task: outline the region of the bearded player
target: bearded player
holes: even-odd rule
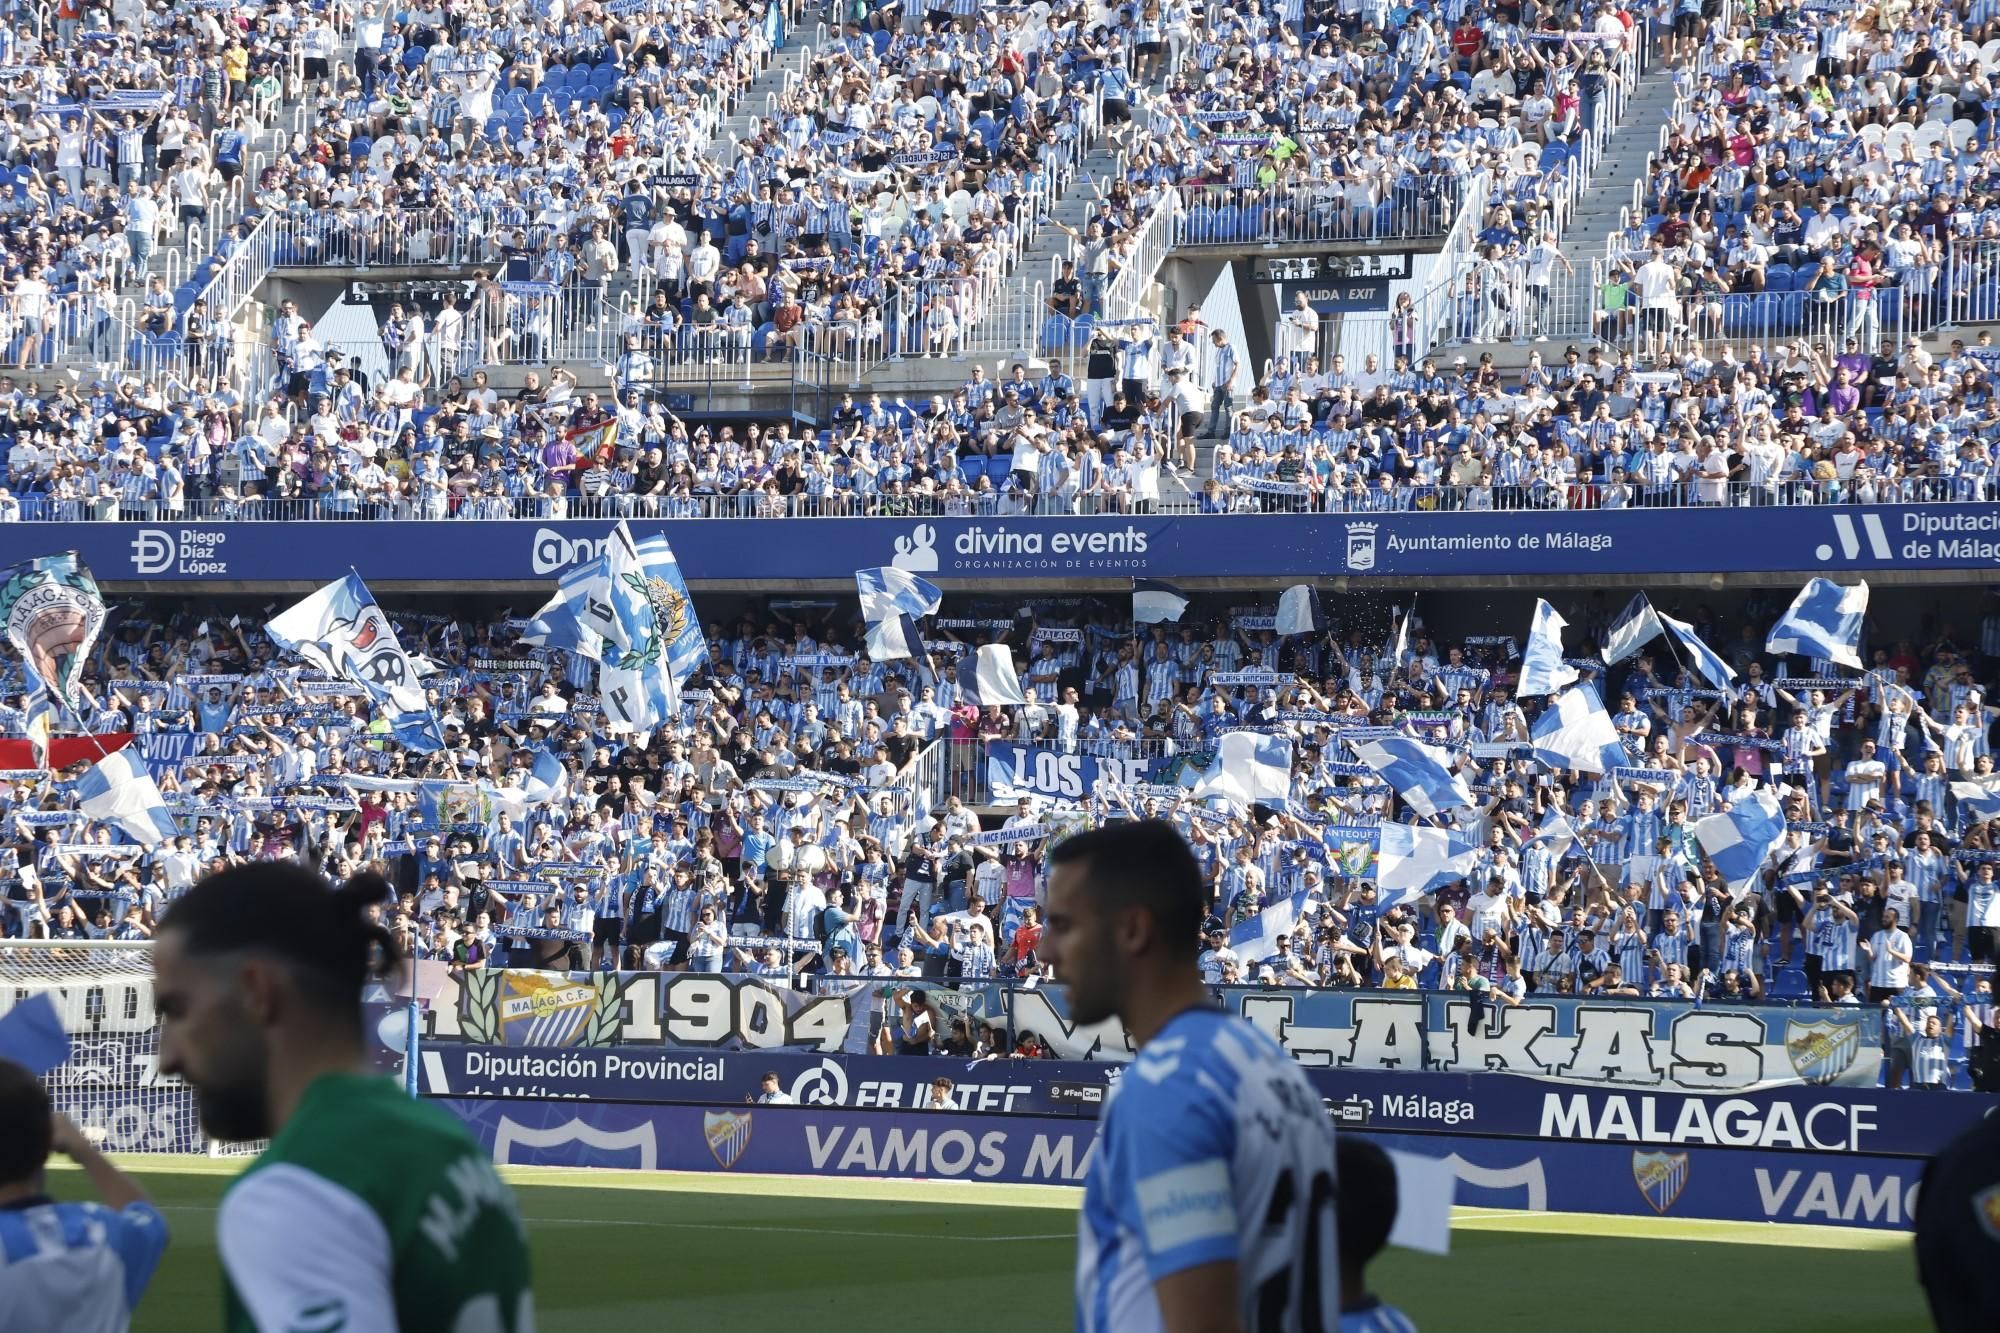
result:
[[[218,1248],[225,1272],[227,1328],[233,1333],[453,1330],[457,1333],[533,1333],[528,1246],[510,1192],[460,1123],[367,1069],[361,989],[395,963],[395,946],[367,910],[391,891],[379,876],[359,874],[337,889],[295,862],[258,862],[224,870],[201,881],[169,908],[154,946],[155,991],[161,1022],[160,1069],[192,1083],[206,1132],[226,1142],[270,1138],[269,1147],[226,1192],[218,1221]]]
[[[1120,1019],[1137,1052],[1104,1108],[1080,1217],[1076,1328],[1079,1333],[1292,1333],[1336,1329],[1341,1319],[1332,1125],[1299,1067],[1263,1031],[1213,1008],[1196,963],[1206,896],[1196,858],[1173,826],[1154,820],[1117,824],[1069,838],[1054,849],[1041,954],[1068,988],[1072,1019],[1080,1025]]]

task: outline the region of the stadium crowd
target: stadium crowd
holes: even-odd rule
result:
[[[404,890],[390,923],[416,954],[467,967],[664,968],[748,972],[809,986],[816,974],[1039,980],[1037,905],[1048,841],[1100,821],[1159,815],[1184,829],[1214,888],[1203,970],[1216,983],[1470,990],[1510,1003],[1532,993],[1899,1002],[1921,1032],[1932,1011],[1977,1046],[1991,1015],[1987,965],[2000,938],[2000,848],[1951,784],[1993,777],[1985,680],[2000,661],[2000,612],[1927,643],[1874,644],[1870,672],[1836,689],[1812,662],[1771,658],[1751,630],[1776,610],[1753,597],[1730,634],[1705,605],[1683,609],[1742,677],[1728,690],[1703,689],[1662,653],[1595,670],[1630,764],[1600,776],[1556,770],[1524,749],[1534,708],[1512,694],[1518,662],[1509,636],[1478,633],[1445,644],[1416,623],[1395,658],[1382,612],[1362,609],[1327,635],[1279,640],[1267,609],[1235,607],[1211,621],[1140,627],[1106,606],[1040,600],[1013,617],[938,619],[935,657],[995,638],[1014,645],[1026,708],[962,704],[953,675],[869,662],[842,615],[793,620],[761,606],[709,629],[710,658],[688,685],[681,724],[646,737],[608,735],[590,688],[591,664],[517,643],[521,623],[404,615],[403,641],[438,668],[426,681],[446,747],[429,756],[404,751],[354,688],[288,666],[246,617],[132,610],[87,673],[93,734],[134,732],[182,833],[144,850],[75,810],[76,774],[6,774],[8,934],[141,939],[203,870],[247,859],[297,856],[338,877],[375,864]],[[1478,802],[1445,818],[1480,850],[1470,866],[1420,895],[1377,885],[1376,825],[1416,816],[1342,744],[1380,735],[1413,736],[1449,750]],[[1750,893],[1736,899],[1692,839],[1692,822],[1764,787],[1780,792],[1791,831]],[[1078,801],[988,786],[986,742],[1129,761]],[[1203,793],[1222,736],[1247,727],[1291,739],[1287,795],[1249,804]],[[1295,926],[1267,937],[1260,912],[1305,892]],[[1574,611],[1588,653],[1610,616],[1595,598]],[[566,770],[552,788],[534,768],[546,753]]]

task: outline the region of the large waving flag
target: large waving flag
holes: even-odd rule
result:
[[[1657,618],[1664,630],[1689,657],[1689,667],[1716,689],[1726,689],[1736,678],[1736,672],[1716,653],[1696,635],[1691,625],[1660,612]]]
[[[1663,631],[1659,619],[1646,594],[1639,591],[1607,629],[1601,655],[1607,665],[1613,665],[1631,656]]]
[[[1766,650],[1778,654],[1803,654],[1859,669],[1863,666],[1858,650],[1870,594],[1865,580],[1848,589],[1825,578],[1812,578],[1767,636]]]
[[[1407,902],[1452,883],[1469,873],[1480,852],[1479,844],[1444,829],[1423,828],[1387,821],[1379,826],[1378,859],[1376,878],[1379,895],[1377,906],[1383,909]]]
[[[1316,590],[1311,584],[1299,584],[1287,588],[1281,596],[1275,620],[1275,632],[1281,637],[1311,634],[1321,631],[1325,626]]]
[[[1012,651],[1004,644],[986,644],[964,657],[958,667],[957,684],[960,701],[975,706],[1004,705],[1025,706],[1027,702],[1013,664]]]
[[[1171,584],[1159,580],[1135,578],[1133,582],[1133,620],[1135,624],[1148,624],[1179,621],[1190,600]]]
[[[82,811],[93,820],[111,825],[140,845],[150,847],[174,838],[179,833],[142,758],[129,748],[98,761],[78,781],[76,789]]]
[[[1220,797],[1234,810],[1246,813],[1254,803],[1276,804],[1289,798],[1292,760],[1292,745],[1289,737],[1246,731],[1224,733],[1210,767],[1200,775],[1192,791],[1197,798]]]
[[[1776,795],[1761,789],[1733,804],[1730,810],[1703,818],[1694,824],[1693,831],[1704,852],[1727,883],[1733,898],[1739,900],[1751,890],[1770,853],[1786,833],[1786,822]]]
[[[1967,823],[1981,823],[2000,818],[2000,787],[1985,782],[1951,782],[1949,791],[1959,801],[1959,808],[1967,817]]]
[[[276,644],[329,674],[359,684],[387,715],[397,740],[413,749],[427,752],[442,748],[442,734],[434,711],[427,705],[414,664],[401,647],[394,630],[358,574],[352,574],[322,588],[271,620],[265,628]]]
[[[43,690],[75,715],[81,710],[81,674],[106,620],[106,605],[91,573],[74,551],[22,562],[10,568],[0,586],[0,621],[4,621],[7,638],[26,663],[29,691]]]
[[[1610,768],[1629,762],[1629,758],[1594,686],[1582,682],[1561,693],[1536,719],[1530,731],[1536,758],[1558,769],[1570,769],[1587,773],[1606,773]]]
[[[855,570],[855,580],[866,628],[866,647],[871,662],[916,658],[923,654],[922,639],[916,621],[937,611],[943,594],[934,584],[894,566]]]
[[[493,793],[496,811],[507,813],[518,821],[525,818],[529,809],[562,799],[568,789],[568,774],[560,759],[553,751],[545,749],[537,754],[526,782],[520,787],[495,787]]]
[[[1306,915],[1314,894],[1309,891],[1300,891],[1288,899],[1271,902],[1256,914],[1236,924],[1231,930],[1229,945],[1246,966],[1253,966],[1279,953],[1277,941],[1278,936],[1290,933]]]
[[[603,640],[596,631],[585,626],[579,612],[587,598],[601,591],[607,576],[608,559],[600,554],[565,571],[559,580],[556,595],[535,614],[521,636],[524,642],[538,646],[560,649],[593,661],[601,661]]]
[[[1561,634],[1568,624],[1546,600],[1537,599],[1533,621],[1523,658],[1517,690],[1517,696],[1536,696],[1553,694],[1579,679],[1581,673],[1564,662]]]
[[[1352,745],[1357,757],[1391,785],[1400,797],[1422,816],[1432,817],[1447,809],[1472,806],[1475,801],[1462,780],[1449,769],[1447,757],[1443,751],[1407,737],[1391,736]]]

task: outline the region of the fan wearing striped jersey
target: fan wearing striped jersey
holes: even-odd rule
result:
[[[1042,957],[1068,987],[1073,1021],[1085,1025],[1120,1018],[1138,1054],[1107,1099],[1085,1187],[1075,1291],[1077,1333],[1333,1333],[1340,1323],[1334,1131],[1321,1102],[1294,1061],[1265,1032],[1212,1007],[1196,961],[1207,894],[1194,854],[1172,825],[1153,820],[1115,824],[1064,840],[1052,853]]]

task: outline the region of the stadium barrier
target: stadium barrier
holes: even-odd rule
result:
[[[933,578],[1017,579],[1045,588],[1051,579],[1114,578],[1361,578],[1760,574],[1800,571],[1843,577],[1878,571],[1989,571],[2000,564],[2000,504],[1980,502],[1739,508],[1724,506],[1523,512],[1467,512],[1083,517],[632,520],[636,537],[666,531],[688,581],[801,583],[860,566],[889,564]],[[358,574],[369,582],[398,583],[418,569],[434,584],[548,581],[600,551],[613,520],[522,520],[481,523],[407,521],[375,524],[360,543],[351,524],[163,521],[76,522],[61,534],[101,580],[183,585],[213,580],[310,582]],[[46,554],[49,537],[37,524],[0,524],[0,564]]]
[[[2000,1096],[1978,1093],[1923,1099],[1880,1089],[1800,1086],[1708,1095],[1648,1088],[1585,1087],[1522,1075],[1308,1067],[1305,1073],[1342,1129],[1495,1139],[1560,1140],[1662,1147],[1723,1147],[1886,1156],[1929,1156],[1999,1106]],[[422,1050],[421,1092],[440,1098],[518,1098],[728,1106],[760,1093],[765,1074],[776,1074],[780,1093],[797,1104],[894,1110],[927,1108],[937,1079],[949,1081],[946,1101],[953,1110],[1095,1119],[1124,1067],[1106,1062],[989,1057],[984,1059],[805,1053],[470,1046],[439,1043]]]
[[[1060,1184],[1079,1184],[1088,1168],[1096,1130],[1093,1121],[1037,1116],[760,1105],[726,1108],[501,1098],[443,1100],[500,1164],[652,1170]],[[1503,1209],[1831,1224],[1883,1229],[1910,1227],[1924,1160],[1859,1154],[1822,1154],[1713,1147],[1665,1151],[1623,1145],[1370,1132],[1366,1135],[1387,1147],[1451,1160],[1458,1178],[1457,1203]]]
[[[1582,1086],[1612,1085],[1711,1094],[1790,1086],[1874,1087],[1880,1080],[1884,1018],[1874,1006],[1732,1005],[1622,999],[1532,998],[1515,1006],[1494,1006],[1475,993],[1212,987],[1216,1003],[1258,1025],[1307,1067],[1515,1073]],[[1079,1025],[1070,1020],[1066,989],[1056,984],[1020,989],[998,982],[817,978],[824,993],[808,994],[762,977],[693,973],[572,973],[488,970],[468,974],[463,988],[447,987],[427,1012],[423,1042],[481,1046],[864,1054],[895,989],[915,985],[947,1021],[957,1017],[1008,1033],[1010,1045],[1031,1031],[1059,1058],[1124,1062],[1131,1054],[1126,1034],[1115,1024]]]

